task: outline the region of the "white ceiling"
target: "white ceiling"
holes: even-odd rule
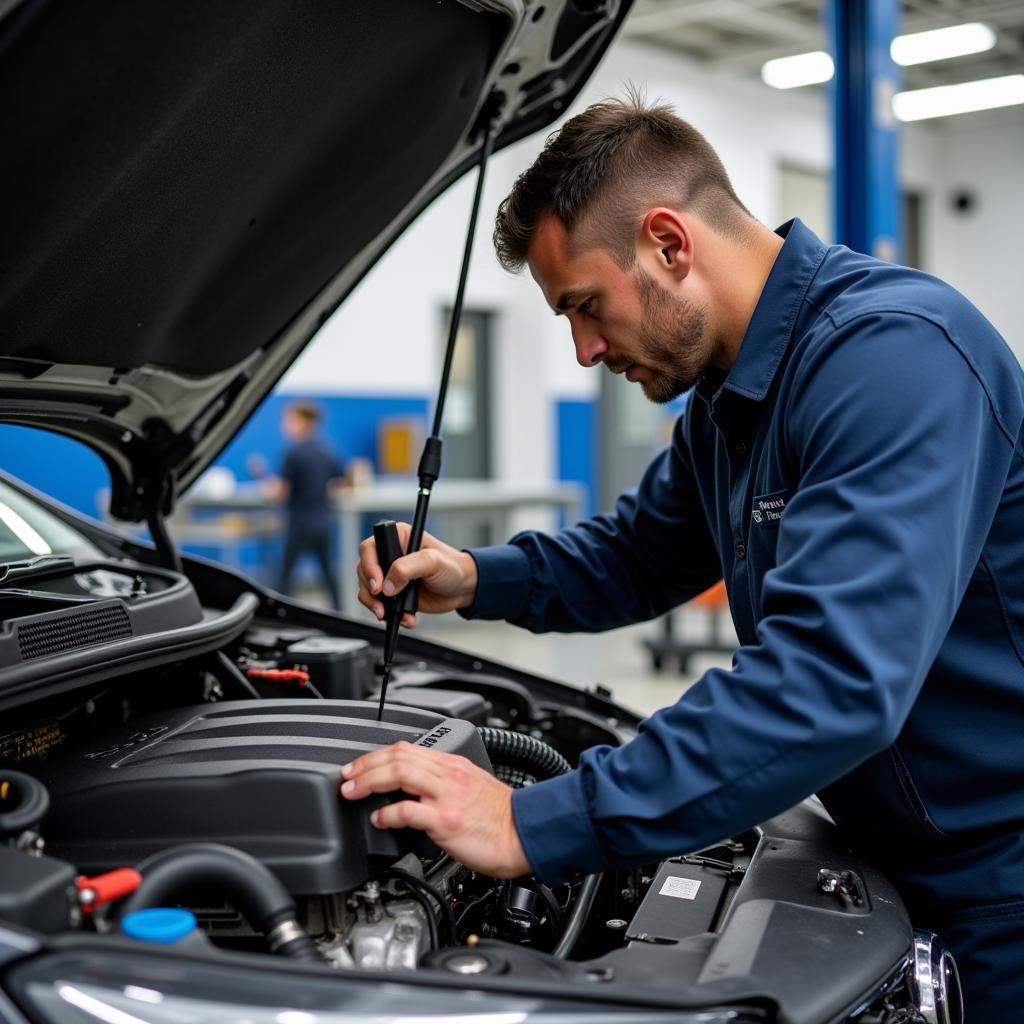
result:
[[[624,26],[625,36],[683,54],[708,65],[756,77],[764,60],[829,47],[824,33],[824,0],[637,0]],[[911,89],[1024,72],[1024,0],[902,0],[901,32],[907,33],[983,20],[997,31],[997,46],[989,52],[904,69],[906,87]]]

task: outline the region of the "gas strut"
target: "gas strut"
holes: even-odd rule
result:
[[[492,151],[496,132],[496,114],[488,120],[479,166],[479,171],[471,211],[459,281],[449,328],[444,362],[431,435],[426,439],[417,472],[418,486],[416,505],[406,555],[420,550],[433,486],[440,474],[442,454],[441,425],[462,309],[473,241],[482,195],[486,166]],[[382,684],[377,720],[381,722],[401,621],[405,613],[415,614],[418,606],[418,581],[413,581],[399,594],[391,598],[382,598],[386,615]],[[393,520],[383,520],[374,525],[373,532],[379,561],[385,579],[394,560],[403,555],[396,524]]]

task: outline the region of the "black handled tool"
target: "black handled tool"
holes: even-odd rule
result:
[[[401,609],[395,607],[399,602],[399,597],[384,597],[382,594],[381,599],[385,609],[386,626],[384,648],[382,685],[377,720],[381,722],[402,613]],[[392,520],[383,520],[374,524],[373,533],[378,559],[385,579],[394,561],[403,555],[396,522]]]
[[[493,107],[485,128],[484,141],[479,163],[479,173],[471,211],[457,291],[449,328],[445,357],[431,435],[426,439],[417,472],[418,480],[417,498],[406,554],[420,550],[432,489],[440,474],[442,450],[440,431],[462,309],[475,229],[482,196],[486,165],[493,148],[497,126],[496,112]],[[413,582],[387,604],[385,599],[386,617],[384,669],[377,721],[381,721],[400,624],[404,613],[416,614],[418,599],[418,586]],[[391,563],[384,564],[382,545],[390,551],[392,532],[396,558],[402,554],[395,524],[384,521],[373,528],[380,562],[385,576]],[[383,527],[379,537],[377,526]]]

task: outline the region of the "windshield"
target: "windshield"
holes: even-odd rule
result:
[[[82,560],[101,557],[101,552],[88,540],[31,499],[0,478],[0,564],[47,554],[67,554]]]

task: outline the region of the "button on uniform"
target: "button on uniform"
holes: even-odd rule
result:
[[[736,555],[739,559],[744,559],[746,555],[746,549],[744,544],[740,543],[736,545],[735,551]]]
[[[734,450],[737,454],[742,455],[747,452],[747,444],[743,441],[739,441],[734,445]]]

